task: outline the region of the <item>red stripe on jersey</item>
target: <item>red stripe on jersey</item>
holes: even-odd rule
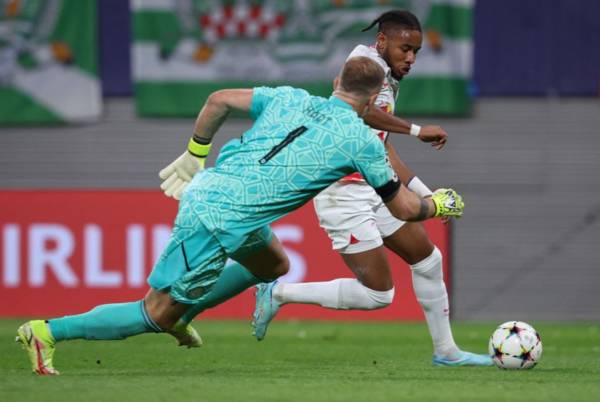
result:
[[[356,172],[346,176],[339,180],[348,181],[364,181],[364,179],[362,175],[360,173]]]

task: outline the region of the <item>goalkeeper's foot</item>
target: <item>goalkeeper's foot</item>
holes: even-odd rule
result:
[[[53,357],[55,349],[55,342],[49,330],[46,322],[42,320],[33,320],[22,325],[18,328],[17,333],[16,342],[21,343],[22,347],[27,351],[34,372],[40,375],[58,375],[59,373],[53,366]]]
[[[446,357],[433,356],[433,365],[438,366],[448,366],[452,367],[465,366],[490,366],[494,365],[492,358],[488,355],[471,353],[471,352],[460,351],[450,358]]]
[[[269,323],[277,313],[281,305],[280,303],[273,298],[273,289],[277,282],[277,280],[269,283],[261,283],[256,286],[256,291],[255,295],[256,301],[255,309],[253,315],[252,325],[254,329],[253,334],[259,341],[265,338]]]
[[[194,348],[202,346],[203,342],[199,334],[192,325],[184,322],[180,320],[174,327],[166,331],[168,333],[174,337],[179,341],[179,346],[186,346],[189,348]]]

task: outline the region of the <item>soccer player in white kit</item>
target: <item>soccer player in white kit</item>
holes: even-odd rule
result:
[[[257,301],[253,323],[255,335],[259,341],[264,338],[269,323],[282,305],[291,303],[316,304],[327,308],[371,310],[387,306],[392,302],[394,294],[392,278],[385,252],[386,247],[405,260],[411,267],[413,287],[417,298],[423,309],[434,347],[433,364],[443,366],[487,366],[493,364],[490,356],[461,351],[454,341],[450,325],[448,296],[443,279],[442,258],[441,251],[431,242],[421,222],[402,222],[392,215],[380,198],[359,174],[352,174],[333,184],[315,198],[314,205],[322,227],[326,230],[336,250],[356,277],[337,279],[327,282],[299,283],[282,283],[276,282],[257,284]],[[440,126],[419,127],[393,115],[400,80],[410,71],[422,42],[422,31],[418,20],[411,12],[398,10],[384,13],[369,26],[367,30],[378,24],[376,42],[373,46],[358,45],[347,57],[365,56],[377,62],[385,70],[386,78],[376,101],[378,108],[374,108],[363,118],[386,145],[389,159],[401,181],[421,197],[431,196],[432,192],[399,158],[394,149],[386,141],[389,132],[412,134],[440,149],[445,144],[447,135]]]

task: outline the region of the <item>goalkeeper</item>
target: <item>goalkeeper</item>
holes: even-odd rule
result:
[[[376,63],[363,56],[347,60],[333,94],[329,99],[310,96],[307,92],[289,87],[221,90],[211,95],[199,114],[188,149],[172,166],[167,188],[173,194],[178,192],[187,175],[193,178],[182,197],[170,240],[148,278],[150,289],[143,300],[99,306],[86,313],[47,320],[33,320],[22,325],[17,332],[17,339],[27,351],[34,371],[43,375],[59,374],[52,364],[56,342],[74,339],[101,340],[117,340],[148,332],[161,332],[172,327],[191,306],[211,297],[228,256],[243,264],[252,275],[265,281],[274,280],[288,270],[288,261],[281,245],[272,234],[269,224],[303,205],[332,183],[357,170],[386,203],[391,213],[403,220],[416,221],[438,216],[461,216],[464,206],[461,197],[452,190],[442,188],[424,200],[403,187],[388,164],[383,144],[360,119],[373,105],[384,79],[383,69]],[[196,174],[209,150],[212,138],[233,108],[248,111],[256,122],[240,139],[231,141],[222,148],[215,167]],[[234,295],[236,290],[235,278],[229,281],[219,280]]]

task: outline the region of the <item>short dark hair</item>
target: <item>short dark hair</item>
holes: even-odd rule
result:
[[[422,32],[422,29],[419,21],[415,15],[408,11],[404,10],[392,10],[382,14],[372,22],[369,26],[362,30],[362,32],[370,30],[374,25],[378,24],[378,32],[381,32],[388,35],[392,30],[406,29],[404,30],[414,30]]]
[[[361,56],[349,58],[345,63],[340,75],[340,86],[343,91],[354,94],[361,97],[368,97],[380,91],[385,75],[383,68],[376,62],[367,57]]]

